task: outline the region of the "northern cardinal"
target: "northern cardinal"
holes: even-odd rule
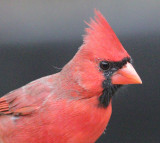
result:
[[[100,12],[95,10],[95,20],[91,19],[89,26],[86,30],[86,34],[84,37],[84,42],[72,60],[67,63],[59,73],[47,76],[36,80],[22,87],[11,92],[0,98],[0,143],[92,143],[96,141],[106,128],[111,115],[112,109],[111,105],[112,97],[121,86],[127,84],[141,84],[142,82],[132,65],[130,56],[123,47],[114,32]]]

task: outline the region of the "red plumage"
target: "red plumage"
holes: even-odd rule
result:
[[[84,38],[84,43],[71,61],[65,65],[61,72],[36,80],[22,87],[7,94],[0,99],[0,142],[5,143],[94,143],[103,132],[107,125],[111,115],[112,110],[111,105],[111,99],[107,107],[102,107],[99,98],[105,89],[103,83],[106,79],[105,75],[100,68],[99,63],[102,61],[108,61],[117,62],[121,61],[125,58],[130,58],[130,57],[123,47],[111,28],[99,11],[95,11],[95,21],[91,19],[90,27],[86,29],[87,34]],[[132,76],[129,72],[121,75],[121,79],[125,81],[125,83],[139,83],[141,82],[135,72]],[[115,80],[114,78],[115,73],[123,70],[128,71],[128,66],[123,65],[124,68],[118,70],[112,75],[113,81],[121,84],[118,79],[118,75]],[[128,77],[133,77],[132,81]]]
[[[92,18],[90,24],[88,24],[90,28],[86,28],[87,35],[84,36],[84,42],[85,44],[83,45],[88,52],[88,50],[91,51],[87,53],[91,53],[92,52],[94,57],[92,58],[100,58],[113,61],[119,61],[123,59],[125,57],[130,57],[126,51],[123,47],[113,30],[105,19],[100,12],[95,10],[95,22]]]

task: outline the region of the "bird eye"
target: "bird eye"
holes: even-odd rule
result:
[[[100,68],[105,71],[109,69],[110,68],[110,64],[109,63],[105,61],[101,61],[100,64]]]

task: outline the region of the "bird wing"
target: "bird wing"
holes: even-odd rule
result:
[[[18,115],[26,115],[30,114],[36,110],[40,108],[40,107],[48,96],[52,93],[53,88],[51,85],[50,81],[51,81],[50,77],[46,77],[39,79],[32,82],[22,87],[11,92],[0,98],[0,115],[5,115],[9,114]]]

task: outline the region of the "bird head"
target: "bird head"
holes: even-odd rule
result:
[[[101,105],[107,107],[109,103],[111,98],[115,93],[122,85],[129,84],[141,84],[142,82],[140,78],[136,72],[132,64],[132,60],[130,56],[127,52],[123,47],[116,35],[108,23],[99,11],[95,10],[95,16],[94,21],[92,18],[90,23],[86,24],[90,26],[86,30],[86,35],[84,35],[84,42],[70,64],[72,65],[72,74],[76,82],[85,90],[91,93],[87,95],[91,96],[98,95]]]

